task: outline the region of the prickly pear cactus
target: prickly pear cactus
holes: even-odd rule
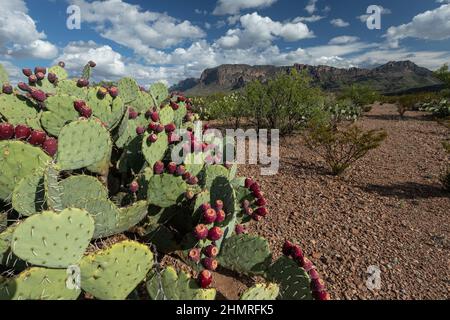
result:
[[[240,299],[243,300],[276,300],[279,294],[279,287],[277,284],[273,283],[260,283],[262,284],[257,284],[250,288],[245,291],[242,295]]]

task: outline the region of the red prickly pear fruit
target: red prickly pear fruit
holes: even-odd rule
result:
[[[89,86],[89,80],[81,78],[82,79],[78,79],[77,84],[77,86],[81,88]]]
[[[203,216],[203,221],[207,224],[211,224],[215,222],[217,215],[215,210],[211,208],[204,211]]]
[[[187,184],[190,185],[197,185],[199,183],[199,179],[197,177],[193,176],[192,176],[188,179],[187,180]]]
[[[203,224],[200,224],[196,226],[194,230],[194,235],[196,239],[201,240],[206,239],[208,236],[208,231],[207,227]]]
[[[83,106],[81,109],[80,114],[82,117],[89,118],[92,116],[92,110],[91,108],[87,106]]]
[[[58,147],[58,140],[54,139],[56,138],[48,137],[43,144],[43,147],[42,147],[45,152],[52,157],[56,154]]]
[[[302,249],[297,245],[294,245],[291,250],[291,257],[296,261],[301,264],[303,263],[304,257]]]
[[[141,135],[145,132],[145,128],[141,126],[140,126],[136,128],[136,133],[139,135]]]
[[[136,119],[138,116],[139,115],[137,111],[136,111],[132,108],[131,107],[128,109],[129,113],[129,119]]]
[[[209,203],[205,203],[201,205],[200,208],[202,211],[202,212],[206,212],[207,210],[211,209],[211,205]]]
[[[174,132],[176,129],[176,128],[175,124],[172,123],[165,126],[165,131],[168,133]]]
[[[48,70],[44,67],[35,67],[34,72],[35,74],[39,73],[43,73],[45,75],[47,71]]]
[[[106,88],[102,87],[100,87],[97,92],[97,96],[100,98],[104,98],[107,95],[108,91]]]
[[[263,218],[263,217],[257,214],[253,214],[252,216],[253,220],[257,221],[258,222],[262,220]]]
[[[216,200],[215,203],[215,209],[218,210],[222,210],[224,206],[223,201],[221,200]]]
[[[187,200],[191,200],[195,197],[195,193],[191,190],[189,190],[185,192],[185,197]]]
[[[157,112],[152,112],[150,116],[151,120],[155,122],[158,122],[160,120],[159,115]]]
[[[32,131],[28,139],[28,142],[31,144],[36,146],[41,145],[45,142],[47,137],[45,132],[37,130],[33,131]]]
[[[108,90],[109,93],[111,97],[115,98],[119,95],[119,91],[117,87],[110,87]]]
[[[81,100],[78,100],[74,101],[74,109],[80,113],[81,113],[83,107],[87,105],[86,104],[85,101]]]
[[[216,241],[222,238],[223,236],[223,232],[221,228],[217,227],[214,227],[210,229],[208,233],[208,239],[211,241]]]
[[[38,80],[36,76],[37,75],[30,75],[28,78],[29,84],[32,85],[30,84],[35,84]]]
[[[174,132],[170,132],[168,135],[168,140],[169,144],[173,144],[178,142],[180,141],[180,137]]]
[[[199,285],[204,289],[208,288],[211,285],[212,281],[212,276],[211,272],[207,270],[204,270],[199,274],[198,279]]]
[[[331,299],[329,293],[325,291],[321,291],[319,292],[313,292],[313,296],[315,300],[324,301],[332,300]]]
[[[53,84],[57,81],[57,77],[56,74],[52,73],[49,73],[47,79],[48,77],[48,81]]]
[[[157,161],[154,165],[153,167],[155,175],[156,174],[162,174],[164,171],[164,163],[160,161]]]
[[[214,222],[218,223],[222,223],[225,220],[226,216],[225,212],[222,210],[218,210],[217,213],[216,221]]]
[[[44,79],[45,78],[45,74],[41,72],[39,72],[35,74],[36,76],[36,77],[39,81]]]
[[[266,217],[268,215],[268,211],[267,208],[263,207],[259,207],[261,208],[256,209],[255,213],[258,215],[263,216],[261,217]]]
[[[206,256],[210,258],[215,258],[219,253],[219,252],[218,248],[214,245],[208,245],[208,246],[204,248],[204,252],[205,256]]]
[[[198,248],[194,248],[190,250],[188,255],[189,259],[190,260],[196,263],[198,263],[200,261],[201,257],[201,253],[199,249]]]
[[[217,269],[218,265],[218,261],[212,258],[207,257],[202,260],[202,264],[207,270],[214,271]]]
[[[146,119],[150,119],[151,117],[151,115],[153,111],[154,110],[150,109],[146,111],[145,116]]]
[[[148,125],[148,129],[151,131],[156,131],[157,127],[158,127],[158,123],[152,122]]]
[[[95,68],[96,67],[96,63],[93,61],[89,61],[88,63],[91,68]]]
[[[158,136],[155,134],[151,134],[150,136],[149,134],[148,141],[148,142],[153,143],[154,143],[158,140]]]
[[[245,207],[244,209],[246,214],[250,216],[252,216],[254,214],[254,210],[250,207]]]
[[[282,253],[286,256],[291,256],[294,245],[293,243],[287,240],[286,240],[284,244],[283,243]]]
[[[246,230],[244,226],[242,225],[236,225],[235,229],[235,233],[238,235],[246,233]]]
[[[58,66],[62,67],[60,68],[65,68],[65,62],[61,61],[59,63],[58,61]]]
[[[183,165],[179,165],[176,170],[176,175],[181,176],[183,176],[186,172],[186,170],[184,166]]]
[[[15,138],[21,140],[27,140],[31,133],[31,129],[28,126],[24,125],[17,125],[15,128]]]
[[[260,199],[258,198],[263,198],[264,196],[262,192],[258,190],[254,191],[252,193],[255,198]]]
[[[308,258],[304,257],[301,265],[303,269],[307,272],[309,272],[312,268],[313,270],[314,266],[310,260]]]
[[[40,90],[35,90],[31,92],[31,97],[39,102],[44,102],[46,99],[47,98],[46,93]]]
[[[0,123],[0,140],[5,140],[10,139],[14,136],[15,130],[13,125],[8,123]]]
[[[9,84],[3,84],[2,88],[2,92],[5,94],[12,94],[13,92],[13,87]]]
[[[268,204],[267,203],[267,202],[265,198],[258,198],[256,201],[256,205],[262,207]]]
[[[160,133],[164,131],[165,129],[165,127],[163,125],[159,124],[158,124],[155,130],[156,133]]]
[[[167,166],[167,170],[169,174],[175,174],[177,169],[177,166],[175,162],[170,162]]]
[[[255,183],[252,184],[249,189],[254,193],[260,192],[261,191],[260,188],[259,184],[255,182]]]
[[[326,287],[325,282],[321,279],[317,278],[319,279],[312,279],[310,286],[311,290],[314,292],[320,292],[325,291]]]
[[[245,181],[245,188],[249,188],[254,184],[254,180],[250,178],[246,178]]]
[[[170,105],[174,111],[175,111],[179,109],[179,105],[176,103],[172,101],[171,100]]]
[[[27,77],[31,76],[33,73],[33,71],[32,70],[28,68],[24,68],[23,70],[22,68],[22,73]]]
[[[129,187],[130,192],[132,193],[136,193],[139,189],[139,183],[137,181],[133,181],[133,183],[132,181]]]
[[[27,84],[23,82],[19,82],[18,85],[19,89],[23,90],[21,91],[25,91],[29,92],[30,90],[29,84],[28,86]]]
[[[312,268],[314,269],[312,269],[309,271],[309,275],[311,279],[316,280],[320,279],[320,276],[316,269]]]
[[[182,176],[183,180],[187,181],[188,180],[192,177],[191,173],[187,172],[185,172]]]

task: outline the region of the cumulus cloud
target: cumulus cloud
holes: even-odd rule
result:
[[[239,14],[242,10],[268,7],[275,3],[278,0],[219,0],[213,12],[214,15],[232,15]]]
[[[336,45],[354,43],[358,41],[359,41],[359,37],[353,36],[337,36],[339,37],[332,38],[329,42],[329,44]]]
[[[342,19],[338,18],[339,19],[334,19],[330,21],[331,24],[336,27],[347,27],[351,24],[347,22]]]
[[[309,30],[308,26],[301,22],[289,22],[283,23],[275,21],[268,17],[262,17],[257,12],[240,17],[240,28],[232,29],[228,30],[226,35],[217,40],[217,44],[223,48],[247,48],[255,46],[258,47],[271,45],[272,41],[277,38],[281,38],[287,42],[297,41],[301,39],[310,38],[314,36],[313,32]]]
[[[23,0],[10,0],[2,4],[2,9],[0,12],[0,54],[16,58],[35,58],[50,59],[57,55],[58,51],[56,46],[45,40],[46,36],[44,32],[39,32],[33,19],[28,14],[28,10]]]
[[[310,0],[305,8],[305,9],[308,13],[312,15],[317,9],[316,5],[318,0]]]
[[[445,4],[436,9],[427,11],[419,14],[414,17],[411,22],[398,26],[390,27],[386,34],[387,39],[391,47],[398,47],[400,40],[407,38],[413,38],[429,40],[443,40],[450,39],[450,4]]]

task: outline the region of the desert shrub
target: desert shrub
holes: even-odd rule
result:
[[[443,82],[448,89],[450,89],[450,73],[448,64],[444,64],[444,65],[434,72],[435,76]]]
[[[356,121],[360,117],[362,113],[362,109],[355,104],[351,99],[345,98],[347,99],[336,100],[332,99],[326,104],[325,110],[329,112],[331,116],[331,118],[334,123],[338,123],[344,121]]]
[[[305,138],[308,148],[325,160],[325,161],[330,168],[333,175],[339,175],[343,173],[354,163],[366,155],[371,150],[380,146],[387,136],[385,130],[375,130],[365,131],[355,125],[346,126],[342,128],[337,128],[323,120],[317,121],[315,120],[310,122],[305,133]]]
[[[339,96],[340,100],[346,99],[350,99],[357,107],[362,108],[363,111],[366,112],[370,111],[370,105],[377,101],[381,98],[379,93],[369,87],[364,85],[354,84],[343,89]]]
[[[441,118],[445,118],[450,116],[450,100],[446,99],[443,99],[439,101],[435,101],[428,103],[423,104],[421,109],[425,111],[430,112],[436,117]]]

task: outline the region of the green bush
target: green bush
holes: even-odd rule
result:
[[[439,118],[445,118],[450,116],[450,100],[446,99],[443,99],[439,101],[435,101],[428,103],[426,103],[422,105],[422,110],[429,112],[430,112],[435,116]]]
[[[339,96],[339,100],[350,99],[357,107],[362,108],[364,112],[370,111],[370,105],[381,99],[381,97],[379,93],[369,87],[364,85],[354,84],[343,89]]]
[[[347,98],[339,100],[336,100],[332,98],[328,101],[325,110],[330,113],[333,122],[338,123],[344,121],[356,121],[360,117],[362,113],[362,109],[355,104],[351,99]]]

